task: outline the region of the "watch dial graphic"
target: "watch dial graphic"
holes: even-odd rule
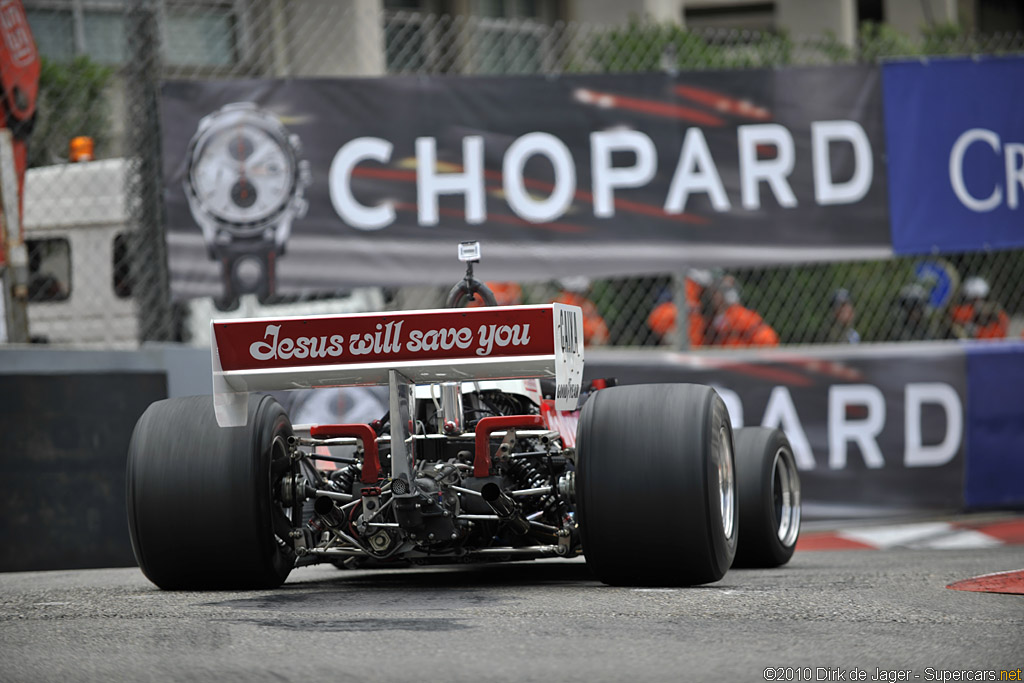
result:
[[[199,200],[210,214],[228,223],[249,224],[265,220],[286,207],[293,194],[296,174],[292,155],[284,148],[281,142],[259,127],[243,122],[212,132],[195,154],[190,180]]]
[[[183,185],[192,215],[203,235],[209,257],[220,264],[223,295],[214,302],[223,310],[237,306],[241,294],[255,294],[262,303],[277,295],[276,261],[283,254],[293,221],[304,216],[308,205],[304,198],[304,190],[310,183],[309,163],[299,158],[301,146],[297,135],[291,134],[276,115],[250,102],[236,102],[224,106],[203,118],[189,144],[187,173]]]

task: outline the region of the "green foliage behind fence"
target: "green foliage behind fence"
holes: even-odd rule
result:
[[[98,64],[85,56],[79,56],[68,62],[61,62],[41,57],[41,65],[36,124],[29,142],[29,167],[42,166],[67,161],[69,141],[74,137],[84,135],[92,137],[95,143],[97,156],[101,156],[110,138],[110,99],[108,89],[113,73],[113,69]]]

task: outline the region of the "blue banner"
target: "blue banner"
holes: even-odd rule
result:
[[[887,147],[891,227],[894,252],[904,254],[1024,248],[1024,57],[975,59],[943,59],[920,62],[889,63],[883,66],[883,99]]]
[[[1024,343],[981,343],[970,345],[967,355],[967,446],[968,456],[965,475],[965,503],[975,508],[1014,507],[1019,508],[1024,504]]]

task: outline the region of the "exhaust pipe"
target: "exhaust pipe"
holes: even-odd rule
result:
[[[314,510],[323,522],[328,526],[332,528],[337,528],[342,526],[346,520],[341,511],[330,497],[324,496],[318,496],[314,503]]]
[[[492,481],[482,486],[481,493],[484,500],[489,506],[503,521],[507,522],[514,533],[518,535],[526,535],[530,530],[530,524],[522,515],[515,501],[501,490],[500,486]]]

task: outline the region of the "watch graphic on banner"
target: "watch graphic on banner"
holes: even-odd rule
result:
[[[306,214],[305,188],[310,184],[309,161],[300,160],[301,149],[298,136],[289,132],[275,115],[250,102],[240,102],[227,105],[203,118],[189,144],[184,189],[193,218],[201,229],[210,258],[220,262],[224,296],[217,302],[219,307],[230,308],[237,305],[239,295],[253,293],[263,303],[276,294],[276,259],[283,255],[293,222]]]

